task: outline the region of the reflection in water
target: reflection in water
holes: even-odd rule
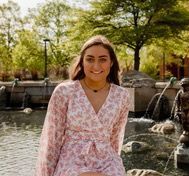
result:
[[[31,176],[33,175],[34,167],[36,159],[38,145],[38,141],[41,130],[38,128],[31,128],[27,126],[19,127],[2,124],[1,123],[0,134],[0,167],[0,175],[3,176],[13,176],[17,175],[24,176]]]
[[[0,167],[0,176],[33,176],[36,160],[39,143],[39,139],[42,127],[43,120],[45,115],[45,111],[43,112],[35,112],[29,115],[25,114],[22,112],[14,112],[16,111],[8,112],[4,112],[0,111]]]

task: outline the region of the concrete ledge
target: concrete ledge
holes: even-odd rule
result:
[[[17,105],[18,107],[22,106],[24,101],[28,98],[30,104],[35,106],[35,104],[38,105],[42,105],[46,104],[47,105],[53,91],[57,84],[61,83],[63,81],[52,81],[54,82],[49,81],[45,83],[43,79],[42,81],[18,81],[16,85],[13,86],[13,82],[0,82],[0,87],[3,86],[7,87],[6,88],[6,93],[7,99],[6,106],[16,107]]]
[[[45,87],[45,82],[46,81],[43,80],[39,81],[18,81],[14,88],[13,87],[13,82],[0,82],[0,87],[5,85],[6,89],[6,92],[8,101],[12,101],[12,104],[19,105],[19,106],[22,104],[24,97],[26,94],[30,96],[30,103],[35,104],[47,104],[54,89],[57,85],[58,84],[62,82],[62,80],[60,81],[48,81],[48,82]],[[167,86],[168,82],[157,82],[154,87],[125,87],[128,91],[130,95],[130,99],[131,103],[129,108],[130,112],[145,112],[147,108],[149,103],[154,95],[158,93],[161,93],[166,86]],[[180,85],[177,83],[172,86],[168,87],[164,94],[168,99],[170,108],[170,110],[172,106],[176,95],[179,89],[180,89]]]
[[[131,102],[129,110],[132,112],[142,112],[146,111],[148,105],[151,99],[155,94],[156,93],[156,89],[154,88],[143,87],[137,88],[127,88],[126,86],[126,88],[128,91],[130,95],[130,100]]]
[[[168,85],[169,82],[156,82],[155,87],[139,87],[133,88],[129,87],[125,87],[128,91],[130,95],[131,104],[130,109],[131,112],[145,112],[151,100],[155,94],[160,93],[162,92],[164,88]],[[171,85],[169,86],[164,93],[164,96],[168,99],[169,103],[169,109],[171,109],[177,93],[178,91],[181,87],[178,82],[177,84]]]
[[[44,80],[40,80],[42,81],[18,81],[18,82],[17,86],[20,87],[37,87],[35,86],[40,87],[38,86],[43,87],[44,87],[44,82],[45,84]],[[14,82],[4,82],[0,81],[0,86],[4,85],[4,86],[8,87],[12,87],[13,83]],[[48,84],[50,86],[55,86],[60,83],[64,81],[62,80],[60,81],[49,81]]]

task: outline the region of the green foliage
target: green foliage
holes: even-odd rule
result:
[[[2,3],[4,4],[0,5],[0,66],[1,72],[8,72],[11,70],[12,56],[12,51],[15,45],[17,36],[16,32],[21,26],[20,15],[19,17],[20,10],[18,4],[12,1],[8,1],[7,3]]]
[[[70,48],[71,51],[71,55],[74,56],[80,51],[82,45],[87,39],[93,35],[94,35],[92,28],[90,27],[91,23],[93,20],[94,16],[91,16],[90,13],[89,14],[87,9],[86,11],[82,9],[74,8],[71,12],[75,14],[74,18],[67,20],[68,29],[66,33],[66,34],[68,38],[66,42],[66,46]]]
[[[150,76],[151,77],[155,79],[158,79],[159,70],[159,66],[157,60],[157,59],[152,56],[148,56],[148,57],[141,60],[141,72],[143,72]]]
[[[24,69],[28,69],[29,71],[33,71],[35,70],[39,72],[41,72],[43,71],[44,59],[44,55],[42,51],[42,49],[39,43],[38,44],[39,39],[37,38],[36,34],[31,31],[27,30],[23,31],[21,31],[18,33],[19,39],[13,51],[13,66],[14,70]]]
[[[53,44],[58,44],[62,42],[64,42],[65,36],[65,31],[66,29],[65,22],[69,17],[68,13],[70,9],[70,7],[63,2],[59,0],[54,0],[56,1],[50,1],[48,2],[44,5],[38,8],[38,14],[33,14],[34,19],[35,17],[35,22],[36,26],[35,27],[38,32],[39,32],[40,36],[44,38],[48,37],[49,38],[53,38],[55,43]]]
[[[177,36],[180,31],[187,29],[189,22],[189,12],[182,4],[186,1],[174,0],[146,0],[142,1],[136,0],[124,0],[126,1],[118,0],[91,0],[91,8],[83,14],[82,12],[75,29],[81,29],[80,35],[81,39],[85,36],[88,37],[95,34],[101,34],[105,35],[109,38],[116,44],[126,45],[134,50],[134,69],[138,70],[140,63],[140,51],[143,46],[151,43],[154,39],[161,38],[169,38],[173,36]]]
[[[132,51],[126,49],[126,46],[122,45],[117,45],[115,49],[119,62],[121,71],[123,70],[125,71],[132,70],[133,66],[133,64]]]
[[[90,37],[94,35],[101,34],[109,38],[113,43],[120,62],[121,68],[138,70],[141,64],[140,70],[145,72],[155,78],[158,71],[158,65],[161,64],[164,53],[166,63],[171,63],[182,64],[183,57],[187,56],[189,51],[188,47],[189,34],[188,30],[189,18],[189,3],[185,0],[145,0],[141,1],[137,0],[89,0],[90,4],[86,6],[88,0],[84,0],[86,9],[76,5],[72,6],[68,5],[65,1],[59,0],[51,1],[49,0],[45,3],[40,5],[35,9],[31,9],[29,15],[21,19],[19,13],[19,7],[15,2],[11,1],[0,6],[0,71],[8,72],[25,69],[38,71],[42,74],[44,70],[44,38],[51,39],[47,44],[48,64],[48,70],[58,72],[59,69],[67,69],[72,59],[78,54],[83,43]],[[148,51],[144,51],[146,47]],[[75,4],[79,3],[74,1]]]
[[[66,24],[68,20],[72,17],[70,14],[70,7],[64,2],[60,0],[55,0],[57,1],[49,1],[45,4],[30,12],[30,17],[32,17],[31,21],[33,21],[33,28],[42,40],[46,38],[50,40],[48,47],[49,51],[48,56],[49,54],[49,65],[50,69],[52,68],[59,67],[63,67],[68,65],[70,61],[69,51],[68,50],[65,44],[67,41],[66,30],[67,32],[67,26]]]

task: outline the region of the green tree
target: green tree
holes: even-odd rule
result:
[[[163,48],[160,47],[154,44],[152,44],[142,48],[141,53],[141,68],[140,70],[155,79],[158,79],[159,69],[160,64],[162,63],[163,55]]]
[[[160,70],[159,66],[162,65],[162,67],[165,63],[165,67],[170,64],[174,64],[180,66],[184,66],[183,64],[184,58],[188,56],[189,52],[189,47],[188,43],[189,39],[189,33],[187,32],[181,32],[177,38],[171,38],[167,40],[160,40],[162,39],[157,40],[143,49],[141,53],[141,70],[154,78],[158,78],[159,68]],[[172,76],[165,68],[165,76]]]
[[[14,2],[9,0],[8,2],[1,5],[0,8],[0,50],[0,61],[2,64],[2,70],[5,72],[7,72],[11,70],[12,56],[12,51],[16,42],[17,35],[16,32],[21,26],[20,9],[17,3]]]
[[[13,51],[13,64],[12,62],[13,67],[13,71],[22,70],[27,70],[34,74],[42,73],[43,72],[44,64],[44,56],[41,44],[39,43],[39,39],[37,35],[33,32],[29,30],[24,30],[19,32],[18,33],[18,41]]]
[[[140,51],[142,47],[146,45],[151,43],[155,39],[162,38],[167,39],[171,37],[176,37],[182,30],[186,30],[188,28],[189,20],[189,12],[185,6],[185,0],[145,0],[141,1],[137,0],[96,0],[91,1],[91,8],[81,15],[78,26],[80,30],[81,28],[80,38],[83,38],[83,36],[88,36],[96,34],[102,34],[112,39],[115,44],[124,45],[134,50],[134,69],[139,71],[140,63]],[[85,33],[82,32],[85,30]]]
[[[66,32],[67,29],[66,22],[71,16],[70,16],[69,12],[71,8],[64,2],[60,0],[57,0],[53,1],[47,1],[45,4],[41,5],[36,9],[31,10],[29,18],[31,19],[32,29],[37,32],[41,41],[46,38],[50,40],[49,44],[51,51],[52,52],[49,52],[51,58],[50,63],[53,68],[56,66],[61,67],[67,66],[70,61],[69,60],[69,56],[65,47],[65,42],[67,41]]]

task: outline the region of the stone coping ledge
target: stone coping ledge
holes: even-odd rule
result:
[[[166,87],[169,82],[159,82],[159,81],[155,83],[155,88],[160,89],[164,89]],[[176,89],[180,89],[181,87],[179,84],[179,82],[177,82],[174,84],[169,86],[168,89],[173,89],[171,88]]]
[[[35,86],[40,87],[44,87],[45,83],[45,81],[43,80],[39,80],[41,81],[18,81],[17,87],[29,87],[27,86],[32,87],[37,87]],[[58,81],[48,81],[47,84],[49,86],[55,86],[60,83],[64,81],[62,80]],[[13,86],[13,82],[15,81],[9,82],[4,82],[0,81],[0,86],[4,86],[11,87]]]
[[[37,81],[18,81],[17,87],[37,87],[35,86],[39,87],[43,87],[45,85],[45,81],[44,80],[41,80]],[[168,82],[163,82],[159,81],[155,83],[155,88],[158,89],[163,89],[167,86]],[[55,86],[60,83],[64,81],[68,81],[67,80],[63,80],[53,81],[49,80],[47,83],[48,86]],[[3,86],[12,87],[14,81],[4,82],[0,81],[0,87]],[[182,87],[179,84],[178,80],[175,84],[169,86],[168,89],[179,89]],[[133,87],[128,87],[131,88],[135,88]],[[140,86],[139,88],[141,88]]]

